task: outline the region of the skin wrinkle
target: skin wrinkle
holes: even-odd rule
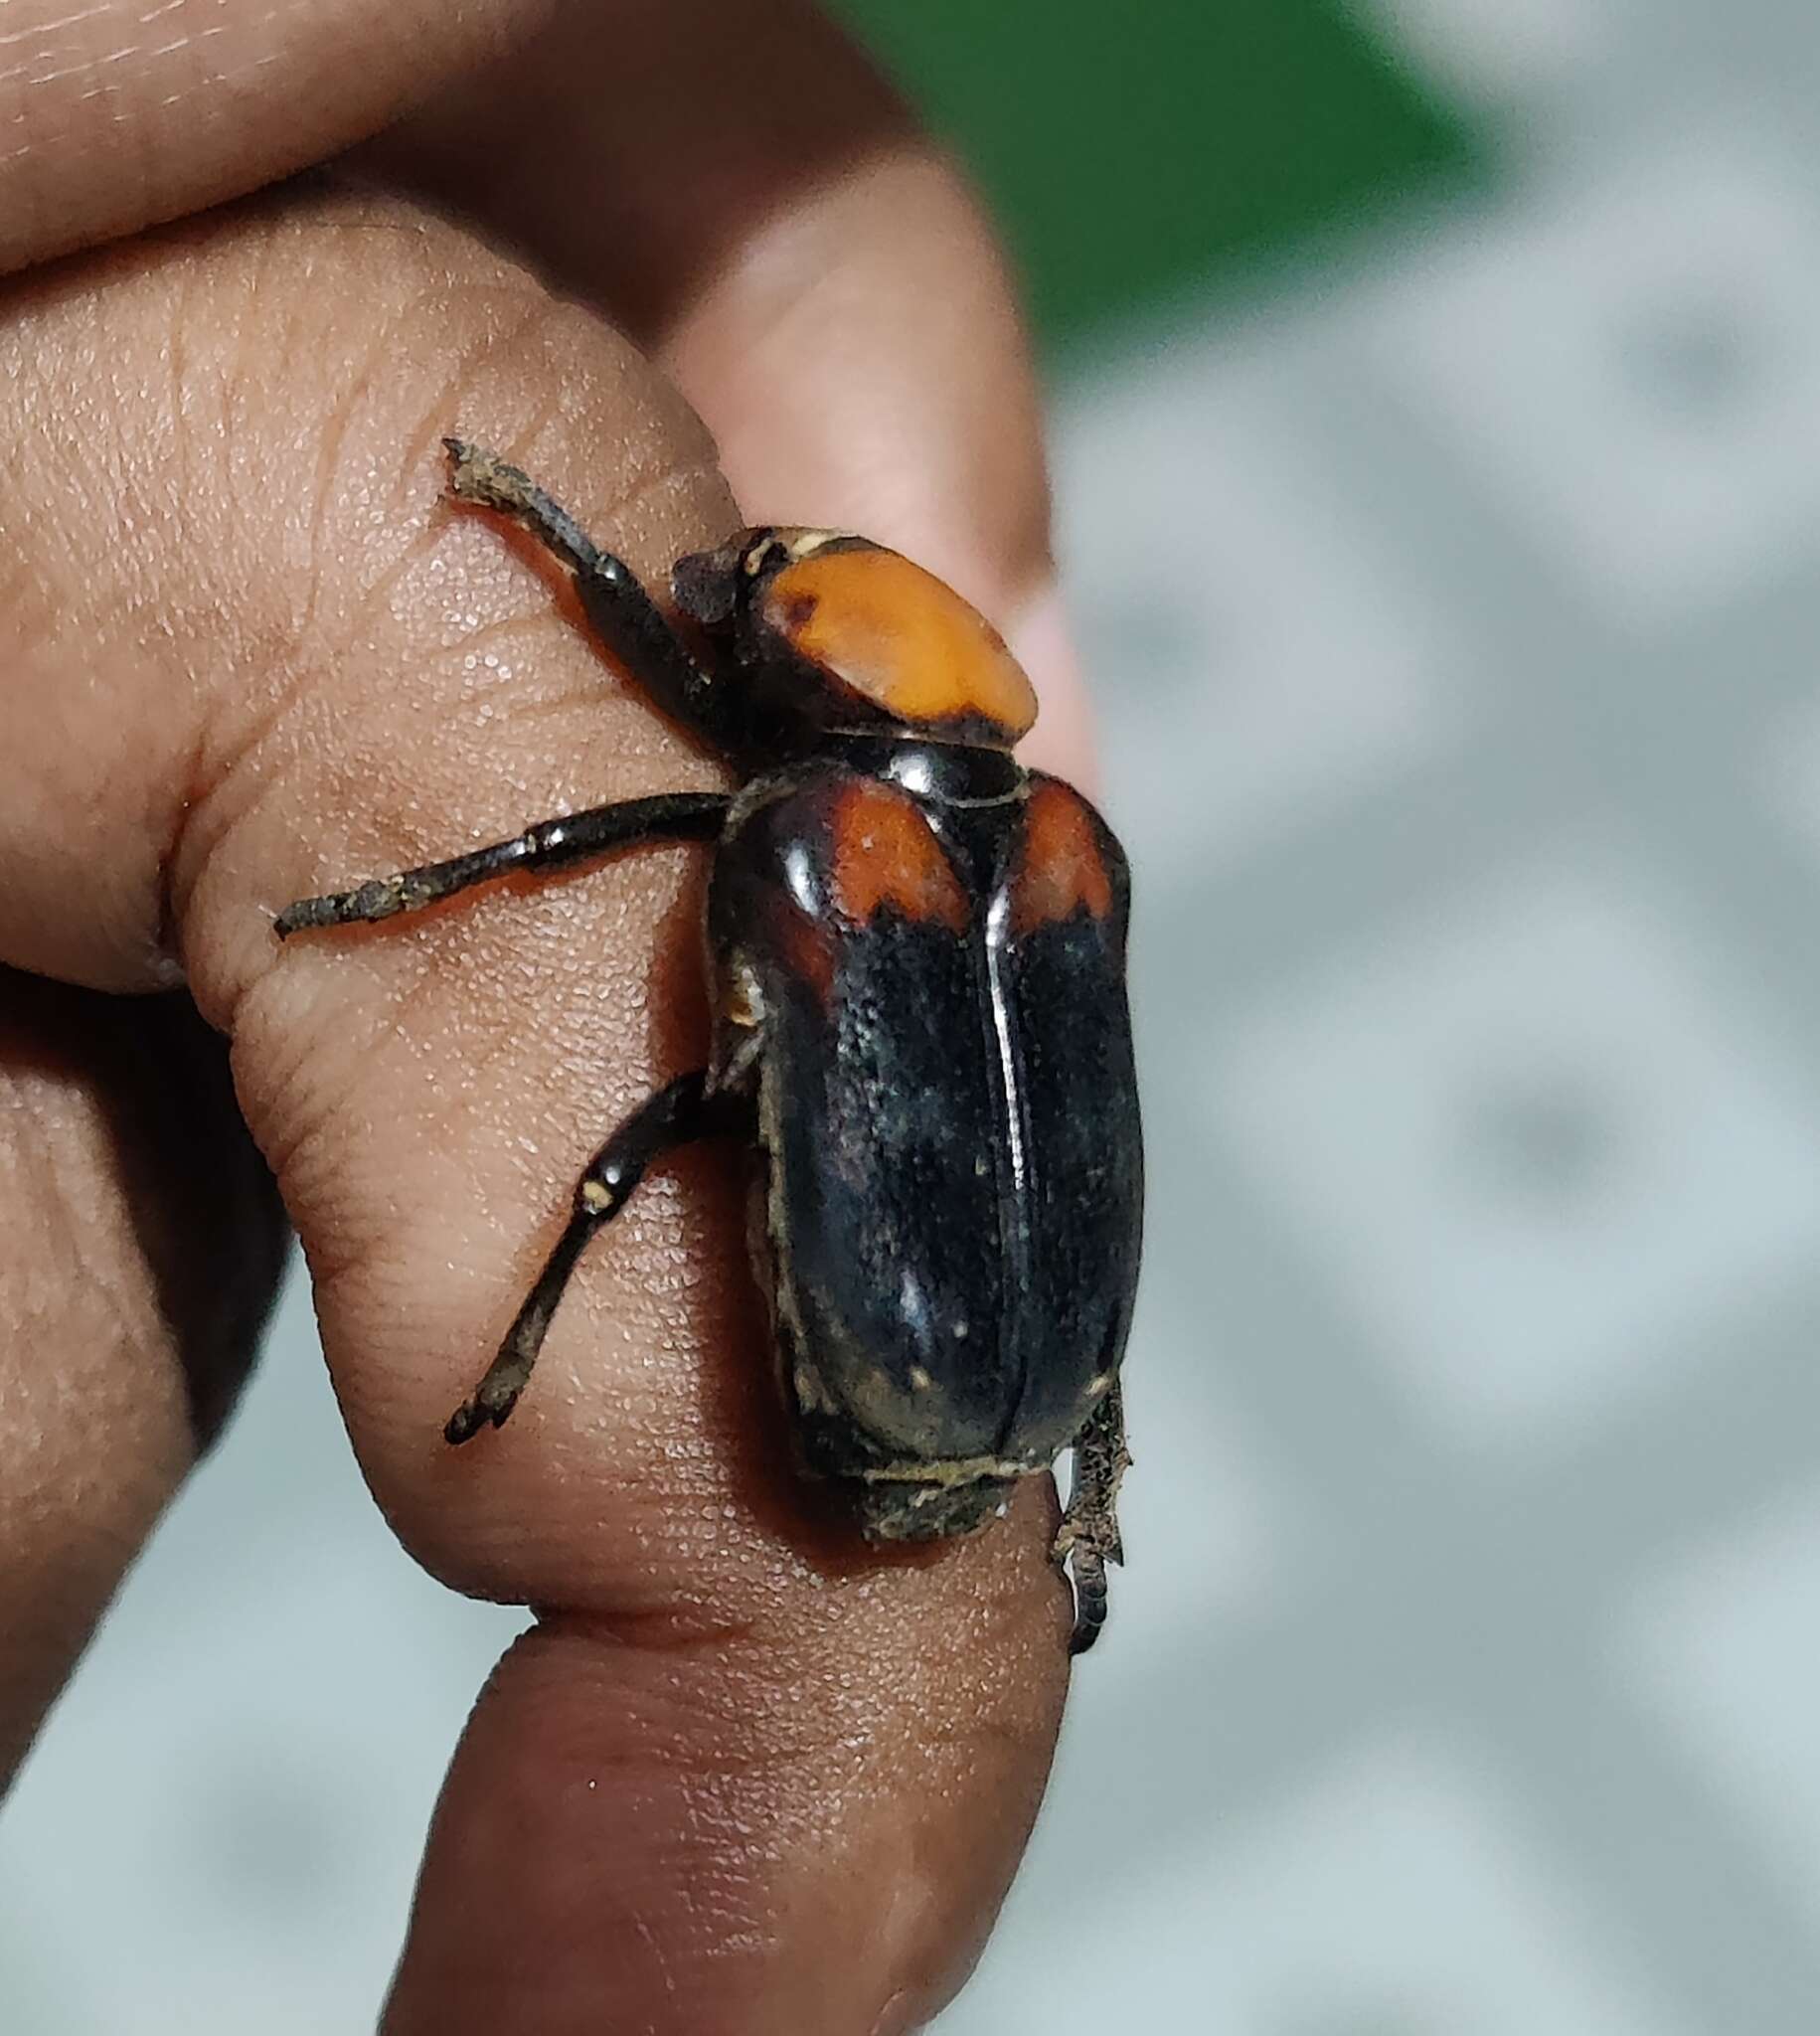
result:
[[[577,315],[573,307],[561,305],[538,292],[528,278],[515,275],[490,293],[503,309],[522,293],[526,300],[522,320],[508,332],[494,328],[457,358],[434,405],[424,405],[409,435],[403,441],[398,465],[401,475],[414,471],[443,435],[448,421],[459,416],[480,378],[500,361],[528,347],[537,338],[549,344],[565,321]],[[382,600],[397,587],[405,563],[402,559],[370,592],[366,604],[353,618],[357,625],[376,613]],[[539,428],[562,406],[561,386],[553,385],[538,406]],[[446,291],[425,291],[417,307],[425,311],[446,304]]]
[[[195,870],[207,865],[191,853],[187,844],[197,829],[211,852],[228,829],[211,825],[211,811],[218,802],[234,808],[233,787],[243,774],[258,780],[258,761],[312,686],[315,665],[338,656],[342,641],[361,641],[396,589],[414,572],[424,574],[442,539],[439,510],[424,525],[419,518],[411,540],[338,622],[334,637],[297,645],[288,659],[289,673],[250,727],[237,733],[231,750],[209,749],[204,767],[212,782],[208,799],[194,799],[166,856],[167,865],[187,873],[172,891],[179,919],[196,884]],[[470,389],[489,363],[526,350],[529,340],[574,312],[544,299],[534,299],[521,321],[508,332],[491,334],[461,358],[455,380],[441,399],[425,406],[428,421],[414,433],[414,442],[426,444],[460,402],[456,389]],[[662,463],[653,478],[669,485],[691,471],[699,480],[702,470],[671,460]],[[402,309],[387,327],[393,334],[439,295],[432,291]],[[310,552],[316,585],[320,587],[323,512],[316,510]],[[335,412],[345,431],[351,413],[346,399],[338,399]],[[641,475],[633,493],[642,492],[645,482]],[[424,842],[426,853],[443,852]]]
[[[328,406],[317,450],[312,512],[307,543],[309,584],[298,633],[306,639],[312,637],[319,622],[323,582],[324,541],[327,521],[339,497],[335,483],[361,404],[370,391],[381,362],[387,358],[394,342],[417,316],[419,307],[414,301],[383,318],[354,363],[345,384]],[[529,311],[520,332],[529,330],[544,308],[540,305]],[[376,588],[373,604],[384,595]],[[356,630],[361,618],[354,617]]]
[[[50,34],[113,12],[112,0],[98,0],[98,4],[80,9],[73,13],[45,21],[28,21],[24,27],[0,33],[0,48],[11,48],[34,38]]]
[[[316,681],[320,661],[362,638],[390,597],[412,572],[423,570],[442,537],[435,524],[417,521],[411,538],[384,572],[370,582],[332,638],[317,635],[318,615],[308,614],[285,660],[290,674],[249,728],[238,732],[226,753],[210,753],[207,765],[213,795],[226,793],[239,771],[248,770]],[[462,361],[460,378],[405,450],[406,457],[420,452],[442,408],[453,407],[455,389],[468,383],[486,362],[496,360],[517,340],[546,322],[550,306],[538,303],[529,308],[521,325],[508,335],[489,335]],[[328,509],[319,504],[312,518],[309,546],[313,582],[309,604],[313,611],[319,606],[322,540]],[[402,331],[430,301],[428,293],[396,314],[391,330]],[[181,835],[171,843],[169,858],[183,865]],[[338,397],[334,410],[349,416]],[[318,482],[326,478],[326,468],[318,470]]]
[[[148,963],[153,968],[167,959],[181,976],[184,972],[181,944],[182,920],[175,889],[175,856],[187,816],[192,813],[205,788],[207,764],[208,718],[198,711],[184,768],[176,781],[181,787],[174,810],[159,831],[164,838],[156,858],[157,916],[154,952]],[[183,427],[192,366],[188,341],[204,279],[201,264],[184,264],[179,267],[175,297],[167,324],[166,355],[169,365],[168,401],[178,477],[179,499],[191,499],[195,493],[195,434]]]

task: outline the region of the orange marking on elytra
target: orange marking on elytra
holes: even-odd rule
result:
[[[1044,924],[1064,919],[1082,906],[1094,919],[1105,919],[1112,907],[1112,881],[1099,846],[1089,809],[1075,793],[1059,782],[1040,783],[1032,792],[1027,805],[1023,844],[1011,886],[1013,933],[1025,933]]]
[[[871,546],[814,552],[779,571],[762,597],[766,620],[796,651],[870,703],[908,725],[922,727],[971,718],[1013,743],[1034,723],[1038,702],[1029,681],[996,630],[946,584],[894,551]]]
[[[936,922],[963,933],[970,919],[966,895],[929,823],[911,797],[871,783],[856,783],[840,790],[830,817],[833,854],[832,899],[843,918],[864,926],[882,906],[891,905],[910,920]]]
[[[823,1006],[831,1004],[836,964],[835,948],[829,928],[807,916],[792,900],[778,903],[772,931],[784,959],[798,981],[808,983]]]

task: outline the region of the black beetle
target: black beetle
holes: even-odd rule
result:
[[[578,1258],[663,1150],[715,1132],[754,1137],[762,1153],[760,1248],[782,1382],[805,1472],[841,1484],[872,1540],[928,1539],[970,1531],[1001,1510],[1015,1482],[1075,1449],[1072,1495],[1055,1550],[1075,1581],[1075,1652],[1090,1645],[1106,1615],[1105,1563],[1122,1559],[1113,1506],[1126,1455],[1118,1374],[1136,1283],[1141,1222],[1141,1137],[1123,971],[1129,879],[1122,851],[1093,808],[1062,780],[1024,769],[1010,753],[1036,714],[1034,692],[996,632],[945,585],[898,554],[846,533],[760,527],[675,565],[672,587],[686,641],[623,563],[595,548],[569,515],[522,472],[485,450],[449,438],[452,494],[514,516],[571,570],[591,627],[661,709],[721,751],[744,780],[736,793],[677,792],[543,820],[510,840],[285,909],[276,933],[388,918],[508,872],[574,864],[640,841],[714,840],[707,916],[715,1030],[711,1066],[669,1083],[618,1128],[580,1176],[570,1220],[488,1371],[445,1430],[457,1444],[511,1414]]]

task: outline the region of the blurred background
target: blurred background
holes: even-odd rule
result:
[[[1054,379],[1062,535],[1107,738],[1106,803],[1139,872],[1136,990],[1150,1115],[1152,1239],[1128,1385],[1136,1453],[1112,1630],[1079,1675],[1052,1799],[992,1950],[940,2036],[1097,2036],[1108,2027],[1247,2036],[1808,2036],[1820,2001],[1820,20],[1804,0],[1152,0],[1122,13],[1076,0],[856,0],[847,8],[978,168],[1023,259]],[[398,1554],[357,1480],[295,1287],[244,1411],[139,1567],[20,1784],[0,1865],[6,2036],[314,2036],[368,2025],[397,1950],[423,1823],[472,1691],[521,1617],[448,1598]]]

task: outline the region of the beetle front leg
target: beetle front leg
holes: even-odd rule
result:
[[[494,1359],[472,1395],[446,1423],[444,1434],[450,1443],[466,1442],[488,1423],[497,1428],[507,1419],[529,1379],[558,1304],[588,1241],[623,1209],[650,1164],[664,1152],[697,1138],[738,1127],[744,1104],[708,1091],[705,1070],[678,1078],[650,1098],[602,1146],[576,1184],[574,1213]]]
[[[745,745],[744,700],[721,687],[699,663],[628,565],[592,544],[574,517],[522,470],[487,449],[452,436],[443,440],[451,462],[449,488],[454,497],[510,515],[571,569],[587,620],[608,651],[634,675],[662,710],[725,751],[740,751]]]
[[[296,901],[277,916],[273,930],[280,940],[307,929],[378,921],[423,907],[474,886],[518,871],[548,871],[652,840],[712,840],[721,830],[730,801],[726,793],[678,792],[619,802],[542,821],[513,837],[454,858],[368,881],[351,891]]]
[[[1115,1510],[1118,1487],[1132,1460],[1126,1444],[1121,1386],[1115,1378],[1074,1443],[1074,1467],[1067,1509],[1052,1550],[1054,1560],[1072,1575],[1076,1612],[1069,1649],[1072,1655],[1083,1654],[1094,1642],[1106,1618],[1108,1599],[1106,1566],[1124,1561]]]

